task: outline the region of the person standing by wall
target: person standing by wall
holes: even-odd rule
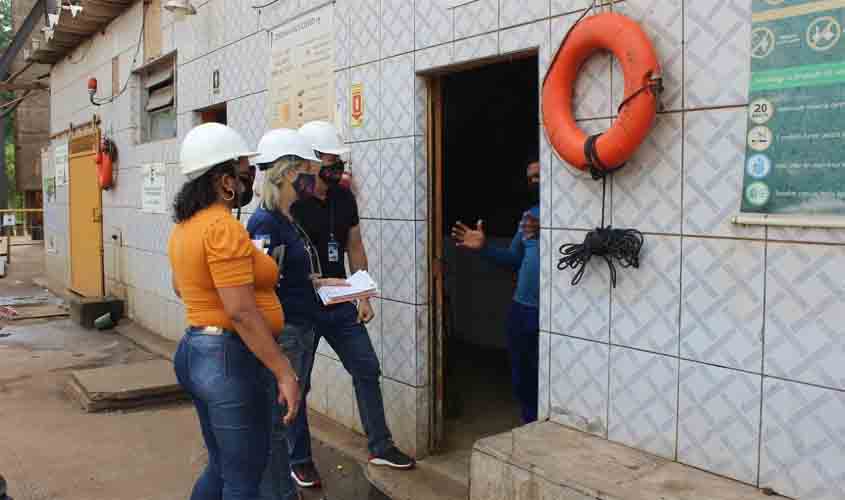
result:
[[[300,226],[293,220],[290,210],[299,192],[312,190],[316,183],[315,176],[308,173],[308,161],[318,161],[310,145],[293,129],[275,129],[264,135],[258,145],[260,155],[255,161],[260,167],[262,183],[259,188],[261,204],[248,223],[247,228],[253,241],[278,264],[279,270],[276,293],[286,313],[284,330],[278,340],[282,349],[289,358],[302,384],[309,382],[304,375],[309,368],[306,363],[314,349],[316,321],[321,309],[315,290],[323,286],[345,286],[345,280],[334,278],[323,278],[316,248]],[[287,428],[278,416],[286,410],[280,405],[275,405],[270,458],[262,483],[261,491],[263,500],[288,500],[300,498],[290,472]],[[301,387],[303,394],[308,389]]]
[[[298,410],[300,398],[299,383],[289,360],[282,354],[275,339],[281,332],[284,324],[283,309],[274,291],[279,271],[272,259],[255,248],[243,226],[233,217],[231,211],[242,206],[252,185],[248,158],[252,156],[242,138],[232,128],[211,122],[195,128],[184,139],[180,154],[181,171],[189,179],[177,195],[174,204],[175,225],[168,244],[168,254],[173,273],[173,289],[185,304],[189,327],[179,345],[173,361],[177,378],[194,402],[208,454],[208,464],[193,488],[191,500],[253,500],[258,498],[260,482],[269,454],[271,422],[271,397],[286,406],[285,422],[292,421]]]
[[[520,227],[513,238],[509,248],[499,248],[488,244],[482,221],[478,221],[474,229],[458,221],[452,231],[452,236],[458,247],[479,252],[481,256],[499,265],[518,272],[516,289],[506,325],[509,355],[511,363],[513,392],[520,405],[523,423],[537,421],[538,394],[539,334],[539,287],[540,261],[538,239],[540,210],[539,206],[540,162],[532,161],[527,166],[526,173],[532,206],[523,216]]]
[[[324,278],[347,278],[345,261],[348,256],[350,271],[367,270],[367,257],[360,230],[357,204],[353,193],[339,186],[345,166],[339,157],[349,151],[342,143],[334,126],[326,122],[311,122],[302,126],[299,130],[320,159],[320,164],[314,163],[312,173],[317,174],[314,193],[301,192],[301,198],[292,206],[292,213],[317,248]],[[322,308],[317,324],[317,336],[310,362],[312,367],[318,342],[323,338],[330,344],[352,377],[362,424],[367,436],[371,464],[401,469],[413,468],[416,461],[397,449],[387,426],[380,384],[381,368],[365,325],[374,318],[374,313],[368,300],[364,299],[357,304],[347,303]],[[309,487],[319,484],[320,476],[312,460],[310,437],[306,412],[301,412],[290,429],[288,437],[291,454],[292,474],[300,486]],[[309,368],[306,379],[311,378]],[[309,385],[305,383],[306,395]]]

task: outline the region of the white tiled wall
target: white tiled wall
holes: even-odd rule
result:
[[[642,268],[620,270],[618,288],[612,290],[606,265],[594,260],[579,286],[570,286],[571,272],[556,270],[560,245],[579,241],[601,221],[601,185],[559,161],[541,136],[542,169],[541,416],[708,470],[803,499],[842,499],[845,470],[845,334],[841,321],[845,233],[835,231],[732,226],[728,219],[738,210],[744,144],[751,0],[622,0],[611,7],[638,20],[655,43],[664,71],[663,109],[649,138],[625,169],[608,182],[606,222],[646,232]],[[370,335],[382,363],[388,419],[399,444],[418,454],[427,453],[430,382],[428,378],[427,201],[425,142],[425,81],[417,73],[466,61],[533,48],[538,51],[541,77],[569,27],[592,0],[475,0],[450,10],[435,0],[339,0],[335,3],[338,110],[347,116],[349,84],[364,84],[364,126],[343,131],[352,146],[351,162],[371,268],[383,285]],[[317,0],[280,1],[258,12],[238,0],[196,2],[199,14],[175,23],[169,14],[163,17],[179,55],[179,136],[189,130],[194,109],[227,99],[231,123],[254,143],[267,125],[267,30],[324,2]],[[174,187],[182,184],[175,159],[179,141],[134,147],[133,99],[122,99],[103,112],[122,148],[117,187],[104,196],[105,233],[115,226],[123,230],[125,246],[106,250],[116,262],[107,265],[109,284],[127,297],[133,317],[169,336],[178,336],[180,308],[169,289],[167,273],[139,273],[135,271],[165,265],[164,243],[169,226],[166,216],[139,216],[138,166],[147,161],[166,160]],[[137,5],[106,30],[80,65],[60,64],[53,71],[52,126],[55,132],[77,117],[91,114],[83,82],[119,53],[122,73],[129,70],[140,11]],[[589,60],[576,86],[576,113],[584,130],[594,134],[609,127],[624,93],[621,73],[606,54]],[[315,370],[311,407],[360,430],[350,381],[333,352],[323,346]],[[60,188],[55,202],[47,205],[47,237],[55,237],[57,253],[47,258],[50,275],[64,275],[67,246],[67,191]],[[212,70],[221,69],[222,93],[213,96],[208,87]]]

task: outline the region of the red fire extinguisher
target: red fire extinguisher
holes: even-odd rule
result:
[[[102,190],[109,190],[113,185],[113,164],[116,153],[116,149],[113,142],[105,136],[99,146],[96,157],[96,161],[98,177],[98,184]]]

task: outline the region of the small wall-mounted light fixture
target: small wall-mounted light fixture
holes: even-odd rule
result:
[[[215,93],[216,94],[220,92],[220,73],[219,69],[217,69],[213,71],[212,76],[212,87],[213,93]]]
[[[197,12],[189,0],[167,0],[164,5],[164,9],[172,13],[179,15],[195,15]]]

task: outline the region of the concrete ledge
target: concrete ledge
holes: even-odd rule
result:
[[[544,422],[523,427],[507,433],[480,440],[474,447],[471,463],[470,480],[470,500],[527,500],[546,499],[593,500],[784,500],[784,497],[767,494],[751,486],[670,461],[550,422]]]

